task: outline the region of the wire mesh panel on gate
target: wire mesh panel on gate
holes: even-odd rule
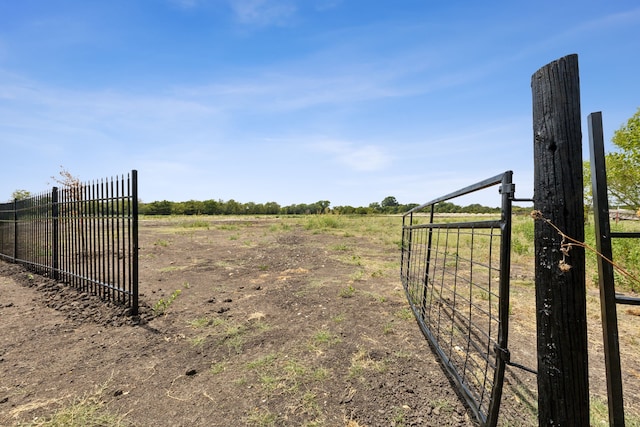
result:
[[[508,297],[510,249],[511,203],[513,194],[512,173],[509,171],[415,208],[405,214],[403,220],[401,278],[408,300],[422,330],[442,360],[446,368],[480,422],[486,425],[496,425],[506,364],[508,360],[507,342],[509,301]],[[434,214],[438,203],[499,184],[502,195],[502,208],[498,219],[474,218],[457,222],[455,218],[440,218]]]

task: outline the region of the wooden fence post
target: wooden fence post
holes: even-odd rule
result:
[[[538,70],[532,77],[534,149],[534,207],[539,216],[535,223],[535,268],[538,371],[538,406],[539,426],[589,426],[589,401],[584,248],[565,245],[571,242],[562,236],[550,223],[554,224],[564,234],[580,242],[584,242],[584,217],[579,76],[577,55],[569,55],[552,62]]]

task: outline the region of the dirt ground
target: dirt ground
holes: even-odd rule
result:
[[[374,234],[308,229],[302,221],[288,223],[278,218],[211,218],[197,220],[157,219],[140,221],[140,273],[141,311],[138,317],[125,316],[124,310],[27,271],[16,265],[0,262],[0,425],[33,425],[74,405],[87,405],[113,417],[101,425],[151,426],[477,426],[423,337],[409,309],[399,279],[398,227],[389,228],[387,238]],[[530,306],[521,301],[514,303],[512,353],[517,362],[533,363]],[[532,388],[536,377],[506,376]],[[530,414],[508,425],[536,425]],[[602,392],[603,371],[595,379]],[[526,397],[507,394],[506,398],[520,401]]]
[[[235,221],[208,219],[208,227],[188,227],[169,220],[141,221],[140,261],[141,317],[134,319],[123,315],[123,310],[7,263],[0,262],[0,425],[15,425],[40,420],[74,404],[97,404],[100,411],[116,414],[122,425],[149,426],[229,426],[233,425],[344,426],[470,426],[475,425],[411,316],[398,278],[399,250],[370,238],[309,230],[301,225],[288,226],[277,219],[255,218]]]

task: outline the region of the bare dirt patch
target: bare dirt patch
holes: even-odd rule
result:
[[[100,425],[147,426],[477,426],[423,337],[409,309],[399,279],[400,219],[391,217],[380,229],[371,229],[371,220],[354,220],[349,224],[313,224],[314,219],[200,217],[143,220],[140,229],[140,316],[127,316],[124,309],[27,271],[17,265],[0,262],[0,426],[33,425],[70,407],[86,405],[111,417]],[[513,265],[509,348],[513,361],[535,369],[535,309],[531,260]],[[640,317],[631,309],[619,309],[626,407],[636,418],[640,411],[639,339]],[[509,425],[535,425],[535,375],[509,367],[502,410]],[[593,397],[604,398],[606,393],[597,289],[588,289],[590,356],[590,383]]]
[[[276,218],[228,219],[207,218],[192,222],[173,219],[141,221],[140,282],[142,306],[138,317],[123,316],[125,310],[7,263],[0,263],[0,408],[0,425],[17,425],[45,417],[89,397],[123,425],[152,426],[306,425],[311,426],[471,426],[475,424],[410,315],[398,278],[398,246],[375,237],[334,230],[305,229],[303,221],[288,223]],[[399,234],[399,227],[388,229],[390,241]]]

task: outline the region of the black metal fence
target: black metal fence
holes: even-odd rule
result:
[[[133,315],[138,313],[138,215],[137,170],[126,176],[105,179],[89,183],[76,183],[22,200],[15,200],[10,203],[0,204],[0,258],[12,262],[17,262],[38,273],[47,275],[82,290],[130,307]]]
[[[401,276],[406,295],[422,331],[433,347],[479,421],[484,425],[496,425],[500,406],[506,365],[509,361],[508,336],[510,259],[512,203],[514,192],[511,171],[499,175],[417,207],[406,213],[403,218]],[[443,222],[435,213],[439,203],[499,184],[502,206],[500,218],[460,222]]]
[[[607,185],[602,118],[601,112],[589,114],[588,121],[590,146],[592,190],[595,228],[596,248],[603,257],[598,257],[598,274],[599,282],[606,372],[607,378],[608,405],[610,425],[615,426],[625,426],[622,374],[618,333],[617,304],[640,305],[640,298],[629,297],[616,292],[614,269],[611,261],[613,261],[612,238],[640,238],[640,233],[627,232],[629,233],[611,232]]]

